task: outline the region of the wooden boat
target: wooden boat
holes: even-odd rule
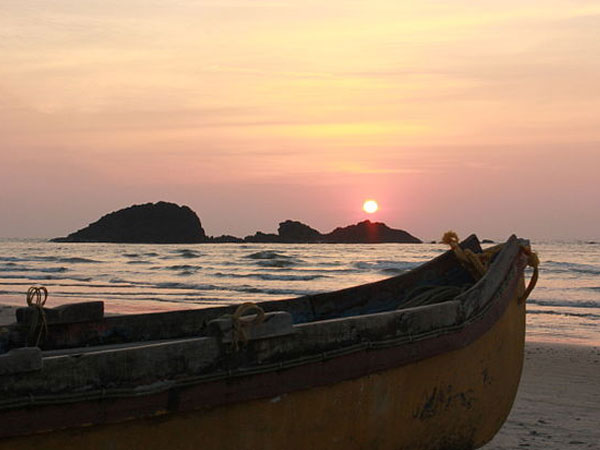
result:
[[[410,272],[385,280],[339,291],[249,306],[149,314],[103,317],[101,302],[48,309],[33,305],[18,311],[18,323],[0,329],[0,448],[13,450],[37,448],[52,449],[468,449],[481,447],[496,434],[510,411],[521,376],[525,332],[524,269],[528,261],[528,243],[513,236],[503,246],[482,276],[472,276],[473,269],[460,254],[469,250],[481,261],[483,253],[474,235],[458,246]],[[41,337],[37,347],[25,346],[37,337]],[[255,315],[241,315],[248,308],[258,311]]]

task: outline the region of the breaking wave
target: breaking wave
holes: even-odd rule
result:
[[[241,274],[216,272],[217,273],[212,274],[217,277],[224,278],[248,278],[261,280],[274,281],[278,280],[281,281],[309,281],[317,279],[325,278],[329,278],[329,276],[320,274],[306,275],[282,274],[260,273]]]
[[[550,300],[543,300],[532,298],[527,299],[527,303],[533,304],[541,306],[556,307],[561,307],[570,308],[574,307],[581,308],[596,308],[600,309],[600,301],[572,301]]]
[[[585,274],[589,274],[596,275],[600,274],[600,267],[596,266],[596,265],[567,262],[554,261],[550,260],[551,261],[544,261],[541,267],[541,271],[550,271],[562,273],[571,272]]]

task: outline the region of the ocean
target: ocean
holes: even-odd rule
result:
[[[194,244],[170,245],[124,244],[78,244],[52,243],[39,239],[2,239],[0,243],[0,304],[25,304],[25,293],[31,285],[45,285],[49,292],[48,307],[80,300],[104,300],[107,313],[132,313],[203,307],[252,301],[274,300],[334,290],[374,281],[403,273],[447,250],[443,244]],[[533,241],[532,246],[541,259],[540,279],[527,304],[528,339],[600,345],[600,244],[592,242],[567,242]]]

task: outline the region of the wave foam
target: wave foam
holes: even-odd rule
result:
[[[600,308],[600,302],[596,301],[574,301],[548,300],[542,300],[531,298],[527,300],[528,303],[533,304],[540,306],[556,307],[575,308]]]
[[[309,281],[317,279],[326,278],[330,278],[326,275],[315,274],[309,275],[279,274],[261,273],[240,274],[217,272],[212,275],[219,277],[226,278],[248,278],[269,281]]]
[[[549,271],[561,273],[572,272],[585,274],[600,275],[600,267],[590,264],[583,264],[570,262],[566,262],[556,261],[551,260],[549,261],[545,261],[541,266],[541,270],[545,271]]]
[[[281,259],[291,259],[291,257],[281,253],[271,250],[265,250],[257,252],[244,256],[245,258],[262,260]]]

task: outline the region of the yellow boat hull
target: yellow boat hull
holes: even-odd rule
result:
[[[503,424],[512,406],[521,375],[525,333],[525,304],[516,300],[523,291],[523,279],[495,323],[477,339],[463,347],[392,369],[337,383],[291,392],[274,397],[182,413],[164,413],[151,418],[137,419],[116,424],[88,426],[7,439],[0,442],[0,449],[21,450],[36,448],[64,450],[97,449],[116,450],[149,449],[254,449],[272,450],[287,449],[365,449],[374,450],[395,449],[463,449],[478,448],[490,440]]]

